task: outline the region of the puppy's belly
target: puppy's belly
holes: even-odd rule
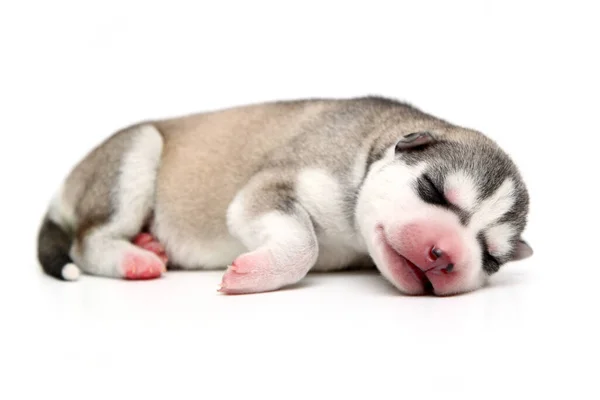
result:
[[[165,246],[170,265],[176,268],[189,269],[222,269],[230,265],[239,255],[243,254],[246,250],[240,242],[233,237],[219,238],[211,240],[202,239],[198,237],[191,236],[174,240],[163,241],[164,232],[158,233],[153,233],[158,237],[161,242],[166,242]]]
[[[156,210],[150,231],[165,248],[169,259],[170,266],[185,269],[219,269],[227,267],[238,256],[247,250],[240,241],[230,235],[225,225],[219,227],[207,223],[203,224],[194,223],[203,220],[198,216],[187,218],[186,223],[182,223],[186,215],[171,216],[171,209]]]

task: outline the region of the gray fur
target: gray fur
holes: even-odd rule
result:
[[[74,208],[78,223],[75,231],[76,241],[81,241],[88,231],[106,223],[114,212],[112,194],[116,186],[122,158],[131,145],[132,135],[137,126],[133,126],[122,130],[116,133],[94,149],[77,165],[66,180],[64,197],[66,201]]]

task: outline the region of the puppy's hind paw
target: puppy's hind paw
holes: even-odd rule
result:
[[[124,254],[121,263],[121,267],[124,279],[137,280],[152,279],[160,277],[166,270],[166,267],[164,263],[156,254],[140,250],[135,251],[130,251]]]
[[[143,249],[151,252],[157,255],[165,265],[168,263],[168,258],[164,247],[154,236],[149,233],[143,232],[134,237],[132,241],[133,244]]]

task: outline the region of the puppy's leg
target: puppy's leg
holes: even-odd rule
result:
[[[156,175],[162,151],[162,137],[154,127],[148,125],[134,128],[130,131],[121,133],[128,139],[126,145],[122,145],[122,154],[117,163],[119,168],[114,174],[106,169],[104,174],[88,180],[87,189],[81,200],[81,204],[85,204],[88,196],[94,196],[95,201],[105,197],[110,205],[110,214],[98,217],[94,213],[97,208],[91,207],[79,208],[82,221],[77,230],[71,253],[71,257],[79,267],[89,274],[132,279],[146,279],[159,277],[165,270],[165,258],[161,258],[160,249],[144,248],[148,243],[140,243],[136,246],[130,242],[141,230],[150,215],[154,204]],[[107,148],[103,151],[109,153],[111,149]]]
[[[251,251],[236,258],[223,277],[220,291],[227,294],[254,293],[275,290],[300,281],[308,272],[315,263],[318,255],[318,244],[313,225],[308,213],[297,201],[294,195],[292,184],[274,177],[267,178],[263,175],[252,181],[238,195],[231,204],[228,211],[228,223],[231,233],[239,239]]]

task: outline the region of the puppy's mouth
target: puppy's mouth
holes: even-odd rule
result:
[[[416,295],[421,294],[435,294],[434,288],[432,283],[423,271],[398,251],[393,246],[388,240],[382,226],[378,226],[376,229],[377,236],[382,248],[383,257],[387,267],[391,274],[395,284],[402,291],[408,294]]]

